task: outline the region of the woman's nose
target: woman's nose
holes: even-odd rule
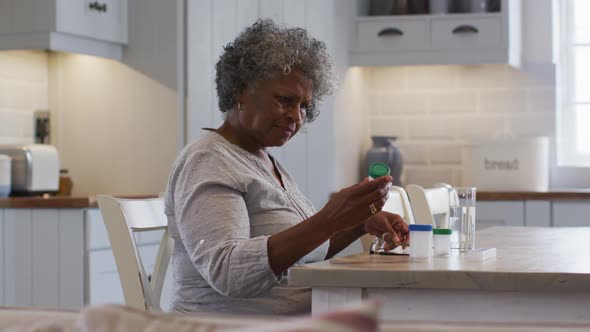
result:
[[[298,106],[289,107],[287,111],[287,115],[293,122],[298,123],[302,122],[303,120],[303,114],[302,109],[301,107],[297,105]]]

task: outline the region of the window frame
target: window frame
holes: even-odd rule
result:
[[[576,101],[575,96],[575,48],[582,46],[590,47],[590,43],[581,45],[574,43],[574,23],[575,19],[574,14],[574,0],[554,0],[554,9],[557,13],[555,18],[558,31],[555,53],[557,60],[556,72],[557,76],[556,97],[556,125],[557,161],[558,166],[590,167],[590,153],[584,153],[577,151],[577,123],[576,106],[582,104],[590,105],[590,103],[581,103]]]

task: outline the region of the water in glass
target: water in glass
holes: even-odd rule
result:
[[[475,213],[476,209],[475,206],[457,205],[450,207],[449,220],[450,228],[452,229],[451,240],[451,251],[467,251],[475,249]]]

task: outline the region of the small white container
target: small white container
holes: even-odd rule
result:
[[[445,256],[449,255],[451,247],[451,238],[452,230],[443,228],[437,228],[433,230],[434,252],[434,256]]]
[[[432,225],[420,224],[409,224],[410,236],[410,252],[409,254],[411,259],[431,259],[433,254],[433,238]]]
[[[11,162],[12,158],[6,155],[0,154],[0,197],[6,197],[10,195],[11,189]]]

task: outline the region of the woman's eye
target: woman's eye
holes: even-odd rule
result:
[[[282,96],[278,96],[277,99],[279,102],[280,103],[285,106],[285,105],[289,105],[291,103],[291,99],[293,98]]]

